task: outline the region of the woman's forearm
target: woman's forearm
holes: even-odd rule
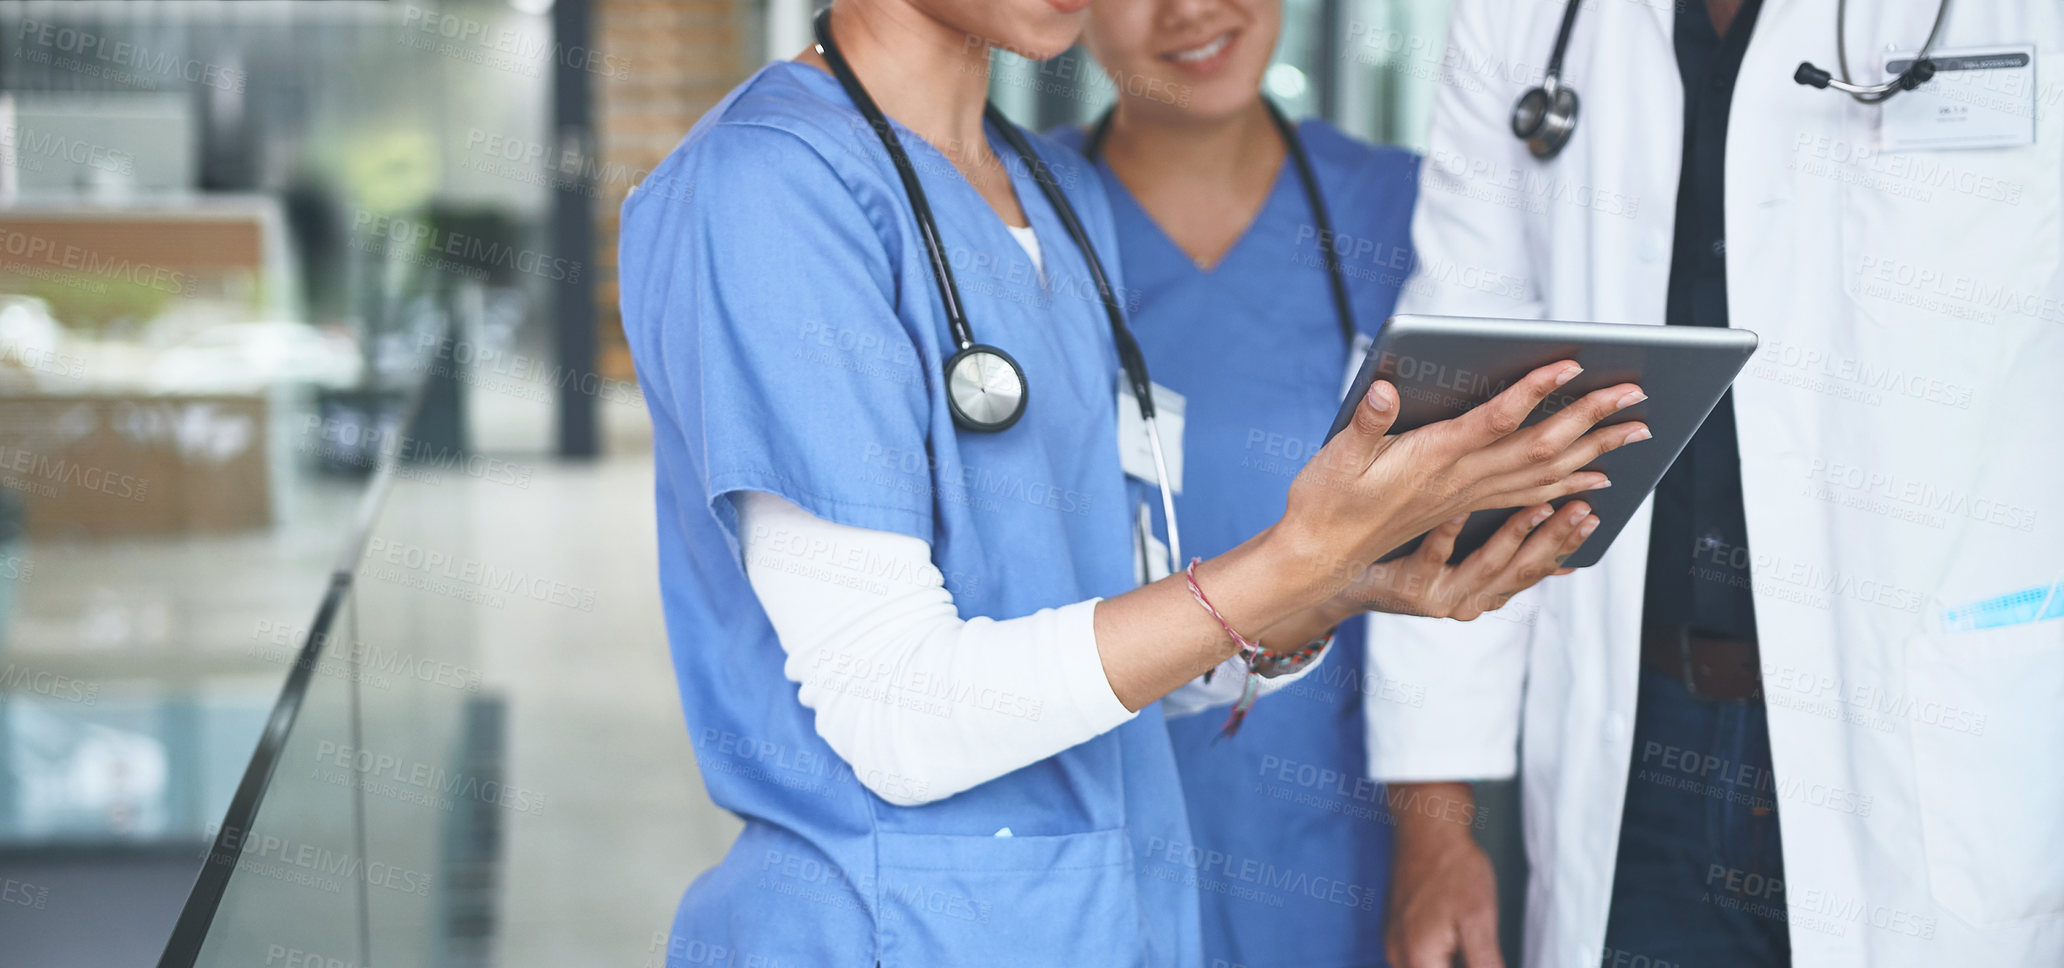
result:
[[[1098,602],[1095,618],[1096,644],[1112,689],[1126,707],[1135,711],[1166,695],[1235,654],[1237,644],[1191,596],[1183,574],[1178,573],[1128,593]],[[1296,539],[1283,527],[1266,530],[1224,554],[1197,565],[1197,581],[1207,598],[1233,628],[1251,639],[1268,630],[1311,625],[1314,634],[1293,643],[1283,639],[1284,648],[1298,647],[1322,634],[1327,626],[1315,625],[1317,612],[1347,580],[1325,566],[1326,555],[1320,542]]]

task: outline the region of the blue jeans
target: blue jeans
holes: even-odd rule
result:
[[[1765,708],[1760,701],[1712,702],[1694,698],[1680,681],[1644,667],[1641,674],[1633,749],[1602,965],[1608,968],[1751,968],[1790,965],[1777,802]]]

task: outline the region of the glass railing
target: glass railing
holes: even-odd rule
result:
[[[466,880],[459,846],[437,861],[387,860],[380,845],[404,786],[488,774],[446,756],[475,756],[474,735],[500,735],[477,674],[435,666],[441,620],[397,581],[362,582],[381,548],[383,496],[405,487],[436,493],[447,476],[499,475],[573,437],[596,391],[560,373],[587,373],[574,323],[598,273],[592,241],[559,229],[567,196],[602,200],[586,159],[564,165],[567,145],[592,145],[552,100],[564,73],[596,76],[557,50],[554,5],[490,0],[415,0],[398,3],[0,3],[0,234],[0,968],[195,963],[268,918],[283,948],[335,948],[327,935],[299,938],[289,926],[391,915],[404,868],[432,873],[438,924],[474,916],[442,889]],[[351,773],[355,753],[405,740],[436,780]],[[426,828],[465,834],[463,787],[440,788]],[[219,963],[286,966],[266,946]]]
[[[492,956],[495,946],[510,943],[502,878],[507,843],[528,829],[533,847],[575,842],[538,826],[577,821],[554,813],[544,791],[513,778],[503,746],[510,734],[505,695],[488,680],[485,643],[495,642],[500,662],[529,647],[555,655],[599,636],[612,617],[597,609],[598,591],[572,571],[580,553],[534,545],[535,538],[497,502],[536,503],[531,467],[478,456],[433,467],[390,453],[360,505],[362,511],[311,621],[268,638],[262,649],[290,668],[257,748],[226,808],[210,826],[197,880],[158,963],[163,968],[250,966],[394,966],[510,963]],[[601,750],[579,753],[578,720],[542,714],[556,737],[532,736],[531,750],[603,758]],[[641,913],[629,943],[641,943],[664,923]],[[583,670],[569,661],[566,683]]]
[[[377,816],[367,808],[367,795],[386,789],[382,776],[391,766],[373,751],[381,739],[368,733],[367,716],[390,711],[368,689],[391,690],[395,680],[384,674],[367,675],[355,582],[369,541],[402,462],[403,447],[384,447],[312,617],[303,627],[282,623],[254,627],[252,652],[286,665],[285,680],[229,804],[211,826],[198,875],[159,960],[160,966],[308,964],[371,964],[366,948],[373,890],[400,891],[414,899],[429,898],[430,875],[376,858],[368,846]],[[413,431],[429,380],[419,382],[400,408],[398,426]],[[382,730],[401,719],[423,723],[437,712],[410,701]],[[433,731],[415,729],[411,739],[422,744]]]

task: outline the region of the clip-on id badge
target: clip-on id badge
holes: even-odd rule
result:
[[[1885,151],[1911,151],[2018,147],[2034,144],[2036,131],[2035,100],[2036,84],[2035,47],[2024,44],[1937,50],[1928,55],[1936,70],[1929,81],[1882,103],[1880,145]],[[1914,52],[1888,53],[1882,66],[1888,77],[1904,72],[1913,63]]]
[[[1131,386],[1121,373],[1117,391],[1118,437],[1122,465],[1124,472],[1153,486],[1160,484],[1153,448]],[[1156,415],[1156,423],[1169,475],[1169,489],[1174,495],[1182,492],[1183,470],[1183,438],[1186,401],[1183,396],[1155,382],[1151,387]]]

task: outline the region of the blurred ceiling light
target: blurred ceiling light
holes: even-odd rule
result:
[[[550,12],[554,4],[554,0],[509,0],[510,6],[519,12],[530,15],[543,15]]]

